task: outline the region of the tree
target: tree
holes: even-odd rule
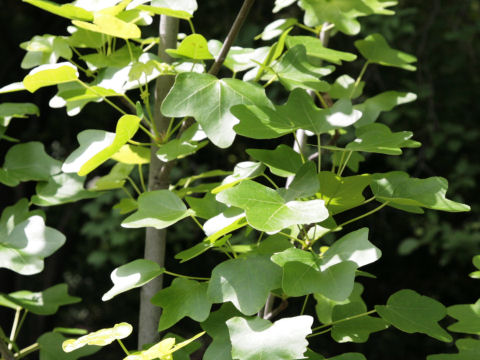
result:
[[[138,351],[129,352],[120,341],[134,330],[126,322],[88,334],[76,330],[60,330],[84,336],[66,341],[58,332],[43,334],[34,346],[18,350],[15,340],[27,311],[44,316],[80,299],[68,295],[66,285],[60,284],[38,293],[24,291],[1,295],[0,304],[17,311],[10,337],[0,331],[0,349],[4,359],[20,358],[37,349],[45,359],[63,343],[64,358],[86,356],[99,349],[84,345],[107,345],[118,339],[129,360],[188,356],[188,345],[206,333],[212,340],[203,359],[271,359],[324,358],[307,347],[315,336],[330,333],[335,342],[366,342],[370,334],[392,326],[407,333],[421,333],[448,343],[453,337],[437,323],[448,314],[445,306],[408,288],[392,294],[386,304],[368,308],[361,296],[363,288],[357,277],[372,275],[358,269],[379,259],[382,252],[370,241],[368,228],[354,229],[355,222],[386,207],[419,214],[426,209],[454,212],[469,211],[469,206],[447,199],[447,181],[437,176],[419,180],[402,171],[357,174],[364,154],[401,155],[402,149],[420,147],[410,131],[395,131],[377,121],[381,113],[416,99],[413,93],[389,91],[367,98],[363,93],[363,76],[371,64],[415,71],[415,57],[391,47],[381,34],[375,33],[353,43],[365,63],[356,78],[333,72],[344,63],[355,61],[359,55],[327,47],[329,38],[339,33],[354,36],[360,31],[359,17],[394,14],[395,1],[335,0],[275,1],[274,13],[296,4],[304,11],[304,19],[286,18],[267,25],[261,39],[274,41],[272,45],[255,49],[231,47],[254,1],[245,0],[223,44],[196,34],[192,20],[197,4],[195,0],[173,2],[164,0],[99,2],[86,0],[62,5],[43,0],[24,1],[72,21],[69,36],[38,36],[23,45],[27,52],[22,66],[34,69],[20,82],[0,89],[0,93],[25,90],[32,92],[51,85],[59,89],[50,106],[64,106],[70,116],[77,116],[88,103],[101,100],[120,113],[115,132],[88,128],[77,135],[79,147],[62,162],[47,155],[41,142],[27,142],[10,146],[0,172],[0,182],[9,188],[28,181],[37,181],[36,194],[5,209],[1,218],[0,266],[26,276],[42,272],[44,259],[64,244],[65,236],[46,225],[42,208],[100,196],[105,191],[123,189],[127,195],[114,207],[124,214],[123,228],[147,228],[145,257],[120,266],[111,273],[113,288],[102,296],[103,302],[134,288],[142,287]],[[210,143],[220,148],[229,148],[238,136],[271,142],[275,147],[246,149],[253,161],[239,162],[230,173],[217,169],[191,174],[172,184],[169,170]],[[174,255],[181,263],[219,250],[226,258],[213,268],[209,278],[173,273],[164,267],[166,229],[190,218],[206,236],[194,246]],[[2,139],[13,141],[5,133],[11,119],[39,113],[32,103],[2,103]],[[159,331],[167,330],[187,316],[198,323],[198,334],[178,343],[176,337],[159,338]],[[469,327],[466,315],[479,317],[474,305],[458,305],[447,310],[458,322],[450,327],[450,331],[479,334]],[[161,15],[159,39],[143,39],[140,27],[151,24],[151,16]],[[97,179],[87,190],[84,185],[85,178],[110,159],[115,163],[108,174]],[[458,340],[459,360],[478,353],[478,340]],[[295,316],[279,318],[294,298],[304,298]],[[178,21],[187,21],[192,33],[178,38]],[[306,303],[316,300],[316,314],[305,314]],[[289,98],[282,104],[272,97],[270,88]],[[358,216],[344,218],[346,210],[365,209]],[[175,277],[169,286],[162,289],[163,274]],[[363,354],[343,354],[335,358],[363,358]],[[150,164],[147,185],[142,165]],[[157,56],[149,51],[158,44]],[[292,148],[282,143],[290,138]],[[156,79],[154,95],[149,94]],[[221,68],[225,76],[217,77]]]

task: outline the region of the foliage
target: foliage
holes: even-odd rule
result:
[[[195,33],[193,22],[197,1],[136,0],[110,1],[79,0],[62,6],[45,0],[24,1],[70,21],[69,36],[37,36],[21,46],[27,51],[22,67],[32,69],[20,84],[4,87],[0,93],[25,90],[32,93],[56,85],[58,92],[49,104],[53,107],[65,106],[68,116],[78,116],[89,102],[103,102],[120,113],[113,133],[102,129],[85,129],[77,134],[79,147],[61,162],[48,155],[40,142],[25,142],[9,147],[0,172],[0,182],[11,189],[25,182],[37,182],[34,195],[4,209],[0,219],[0,266],[25,276],[42,272],[45,259],[62,246],[66,239],[58,230],[45,226],[45,213],[33,206],[50,207],[95,197],[121,188],[126,196],[113,206],[121,211],[123,228],[168,228],[191,220],[205,233],[197,244],[174,255],[183,263],[218,251],[225,256],[206,277],[177,274],[145,259],[137,259],[112,270],[113,288],[103,295],[103,302],[165,274],[176,278],[150,300],[164,310],[157,329],[165,331],[189,316],[196,324],[188,339],[177,344],[175,335],[143,349],[128,351],[121,341],[134,330],[125,322],[66,341],[58,332],[43,334],[33,346],[19,350],[16,340],[27,312],[45,316],[81,299],[69,296],[64,283],[37,293],[26,290],[0,295],[0,305],[16,311],[10,338],[0,329],[0,353],[3,359],[19,358],[40,349],[40,359],[57,350],[58,359],[80,358],[97,350],[83,345],[105,346],[117,340],[126,354],[125,359],[188,359],[187,345],[206,334],[213,340],[204,353],[204,359],[320,359],[331,350],[317,347],[314,337],[329,333],[335,342],[366,342],[371,334],[393,327],[407,333],[421,333],[447,343],[453,338],[438,322],[448,315],[458,321],[447,329],[453,332],[478,335],[478,303],[444,307],[440,302],[406,288],[391,295],[385,304],[369,305],[362,299],[361,276],[373,276],[359,269],[380,259],[381,251],[370,241],[368,228],[355,229],[352,224],[387,207],[420,215],[426,209],[464,213],[470,207],[447,198],[448,181],[441,177],[417,178],[404,171],[358,172],[365,154],[399,155],[407,149],[420,147],[412,133],[378,122],[380,114],[417,98],[413,93],[389,91],[369,97],[363,94],[365,73],[373,64],[414,72],[416,57],[394,48],[377,32],[353,43],[359,54],[329,48],[326,39],[339,33],[356,36],[361,30],[360,18],[375,15],[393,15],[396,1],[358,0],[276,0],[274,13],[297,4],[304,12],[303,22],[294,18],[266,26],[261,38],[274,43],[257,49],[232,48],[225,61],[225,77],[210,73],[208,60],[218,62],[219,43]],[[154,155],[164,163],[185,162],[209,143],[223,149],[233,145],[238,136],[264,141],[244,152],[258,162],[238,162],[231,173],[214,169],[194,173],[163,190],[148,191],[141,166],[149,163],[150,146],[154,145]],[[142,38],[142,27],[149,25],[154,15],[167,15],[187,22],[192,33],[179,40],[178,48],[166,50],[175,60],[171,65],[150,51],[160,39]],[[158,77],[175,76],[175,82],[161,106],[162,114],[172,118],[164,131],[157,128],[152,114],[151,83]],[[29,103],[0,104],[1,140],[16,142],[5,134],[14,118],[38,114],[38,107]],[[428,359],[474,359],[480,352],[476,339],[458,339],[459,355],[431,355]],[[356,78],[340,73],[342,62],[353,62],[361,55],[363,66]],[[84,188],[85,177],[107,166],[111,169],[107,176],[93,177]],[[364,359],[363,355],[344,353],[331,359]],[[278,105],[271,94],[277,92],[289,99]],[[316,313],[305,314],[312,297],[316,302]],[[299,296],[304,304],[299,310],[290,305]],[[345,218],[345,211],[357,209],[361,215]],[[293,316],[276,319],[286,308]]]

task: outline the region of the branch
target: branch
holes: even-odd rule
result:
[[[228,53],[240,30],[249,12],[255,1],[256,0],[245,0],[231,28],[229,33],[226,38],[219,54],[214,63],[210,69],[208,73],[213,75],[217,75],[226,58]]]
[[[13,354],[8,348],[8,346],[0,336],[0,355],[2,356],[2,360],[14,360],[15,358]]]

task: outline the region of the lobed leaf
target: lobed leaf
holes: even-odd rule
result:
[[[63,350],[68,353],[78,349],[86,345],[91,345],[104,346],[109,344],[116,340],[121,339],[128,337],[131,333],[133,329],[131,325],[125,322],[124,322],[113,325],[115,326],[111,328],[105,328],[88,334],[76,339],[69,339],[64,341],[62,345]]]
[[[35,68],[24,78],[23,83],[25,89],[32,93],[41,88],[54,85],[76,81],[78,80],[79,75],[76,67],[66,61],[62,63],[41,65]]]

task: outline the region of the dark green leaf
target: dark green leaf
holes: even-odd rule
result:
[[[69,353],[64,352],[62,348],[62,344],[67,338],[57,332],[48,332],[40,336],[37,341],[39,345],[39,360],[76,360],[83,357],[89,356],[95,353],[101,349],[97,346],[87,346]]]
[[[286,40],[287,47],[290,48],[300,44],[304,46],[306,50],[307,55],[333,63],[338,65],[342,65],[342,61],[346,61],[350,62],[355,60],[357,57],[356,55],[346,52],[331,49],[324,46],[322,41],[316,37],[310,36],[288,36]]]
[[[209,316],[212,303],[207,296],[207,283],[200,283],[195,281],[182,278],[176,278],[169,287],[163,289],[153,296],[151,301],[154,305],[162,307],[163,311],[160,319],[158,331],[162,331],[170,327],[186,316],[191,318],[196,321],[201,322],[206,320]]]
[[[342,75],[336,79],[334,83],[329,90],[329,94],[331,98],[336,99],[345,98],[350,99],[354,99],[362,95],[363,90],[365,82],[361,81],[356,87],[356,80],[347,75]],[[354,107],[357,109],[359,107]]]
[[[460,339],[456,341],[456,345],[459,351],[458,353],[454,354],[441,354],[431,355],[427,356],[427,360],[477,360],[480,353],[480,340],[472,339]]]
[[[447,314],[446,308],[439,302],[431,298],[420,295],[412,290],[404,289],[390,296],[385,306],[376,304],[375,309],[382,318],[400,330],[409,333],[422,333],[437,339],[441,341],[448,342],[452,341],[452,337],[441,327],[438,325],[438,321],[442,320]]]
[[[480,335],[480,298],[475,304],[455,305],[448,307],[447,311],[448,315],[456,319],[457,322],[449,326],[448,330],[456,332],[464,333],[469,334]]]

